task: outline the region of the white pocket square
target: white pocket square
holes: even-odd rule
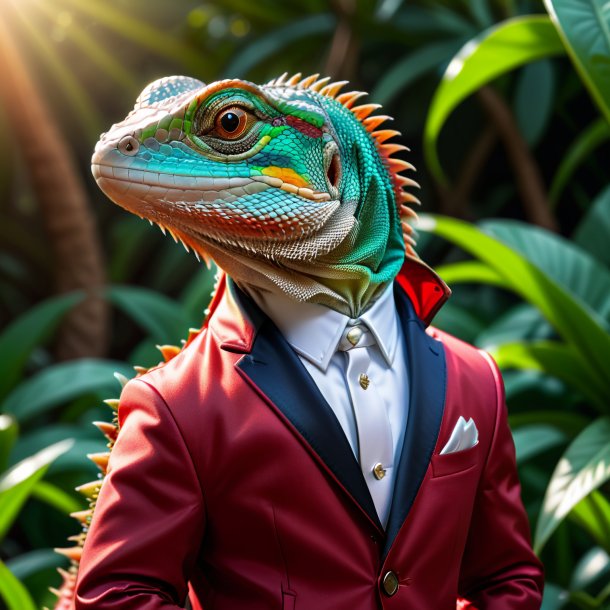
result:
[[[441,455],[446,454],[453,453],[465,450],[475,446],[478,442],[478,431],[474,421],[471,417],[467,423],[464,417],[460,416],[454,428],[449,440],[440,453]]]

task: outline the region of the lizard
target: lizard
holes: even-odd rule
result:
[[[215,262],[221,271],[239,283],[324,305],[356,318],[397,274],[407,256],[418,265],[425,265],[416,254],[412,221],[417,217],[412,205],[420,202],[407,188],[419,186],[402,172],[415,170],[412,164],[396,156],[409,149],[393,141],[400,133],[382,126],[391,117],[376,113],[380,104],[358,102],[366,93],[359,91],[341,92],[347,81],[332,82],[326,77],[285,74],[261,86],[239,79],[221,80],[208,85],[192,77],[176,76],[158,79],[144,89],[126,118],[101,136],[92,158],[92,171],[99,187],[114,203],[160,227],[199,259]],[[70,570],[59,569],[63,579],[55,610],[67,610],[71,607],[80,556],[111,453],[105,452],[88,456],[101,468],[101,478],[76,488],[88,498],[89,509],[72,514],[82,525],[82,532],[72,538],[77,545],[57,551],[70,558]],[[116,413],[113,422],[96,422],[111,450],[119,431]],[[165,362],[170,360],[202,330],[192,328],[182,346],[159,346]],[[106,403],[116,412],[120,399],[110,399]],[[148,370],[135,366],[137,376]],[[208,316],[218,298],[213,297]]]

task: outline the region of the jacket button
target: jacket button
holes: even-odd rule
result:
[[[382,584],[383,590],[386,595],[390,597],[394,595],[398,591],[399,583],[397,575],[392,571],[388,571],[383,578]]]

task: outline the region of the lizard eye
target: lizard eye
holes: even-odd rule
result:
[[[239,107],[232,107],[220,111],[216,116],[214,122],[214,130],[217,136],[223,139],[232,140],[239,138],[252,125],[254,118],[251,114]]]

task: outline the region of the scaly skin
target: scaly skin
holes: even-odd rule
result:
[[[197,254],[212,258],[239,283],[265,289],[282,291],[297,299],[321,303],[352,316],[357,316],[382,287],[394,278],[405,257],[400,202],[417,200],[401,190],[402,184],[416,184],[396,172],[412,166],[390,156],[402,146],[382,143],[397,132],[374,130],[387,116],[367,116],[378,107],[373,104],[351,107],[360,94],[355,92],[334,98],[344,82],[324,86],[328,79],[316,80],[317,75],[300,81],[300,74],[287,81],[281,78],[261,87],[241,80],[220,81],[207,86],[191,77],[171,77],[154,82],[143,91],[130,115],[101,137],[91,163],[99,186],[117,204],[168,229]],[[222,126],[222,116],[229,112],[243,114],[243,125],[230,134]]]
[[[408,220],[416,215],[406,204],[419,201],[401,188],[417,184],[398,173],[413,166],[391,156],[406,147],[386,142],[399,132],[377,129],[389,116],[370,116],[377,104],[353,105],[364,93],[354,92],[337,95],[344,83],[327,83],[329,79],[283,77],[262,86],[239,80],[219,81],[208,86],[188,77],[171,77],[155,81],[142,92],[129,116],[101,137],[92,160],[93,173],[103,191],[117,204],[167,230],[198,256],[210,258],[239,283],[256,288],[280,291],[298,299],[321,303],[352,316],[357,316],[384,286],[394,278],[406,256],[416,258]],[[103,478],[77,488],[88,499],[89,509],[72,514],[82,525],[82,533],[71,538],[77,546],[57,550],[72,561],[69,571],[60,570],[63,580],[55,610],[68,610],[72,605],[78,565]],[[96,422],[111,450],[118,433],[118,421],[115,415],[112,423]],[[238,123],[239,136],[224,129],[220,118],[229,111],[242,116]],[[105,477],[110,452],[90,455]],[[166,363],[182,348],[161,345],[160,350]],[[114,410],[118,409],[119,399],[105,401]],[[186,346],[200,330],[191,329]],[[136,367],[138,376],[147,369]]]

